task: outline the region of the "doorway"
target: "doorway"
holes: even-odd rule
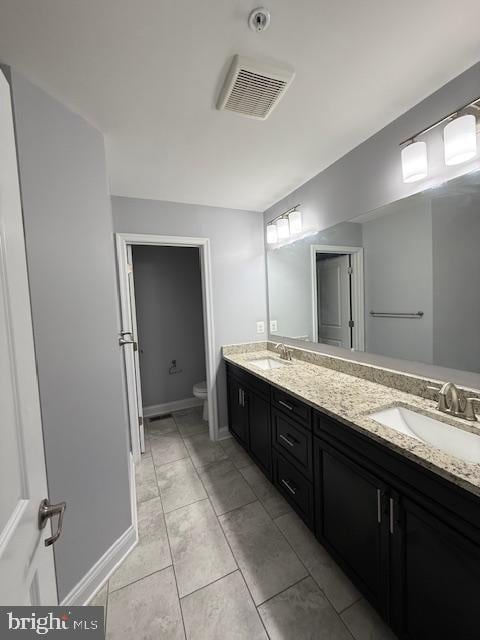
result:
[[[311,245],[312,312],[312,333],[314,342],[360,351],[364,351],[364,305],[363,282],[363,248],[338,246]]]
[[[118,269],[119,274],[122,329],[119,342],[123,345],[131,442],[131,448],[135,461],[139,460],[141,452],[145,451],[144,421],[140,367],[140,354],[138,348],[138,327],[135,304],[135,291],[133,271],[133,247],[162,247],[195,248],[199,251],[203,318],[203,331],[208,412],[209,436],[211,440],[218,440],[218,420],[215,375],[216,366],[213,313],[210,247],[209,238],[197,238],[130,234],[118,233],[116,237]],[[179,369],[179,363],[169,363],[174,371]]]

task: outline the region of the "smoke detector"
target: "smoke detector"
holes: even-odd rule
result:
[[[265,7],[260,7],[253,10],[250,14],[248,20],[249,27],[256,32],[262,32],[269,28],[271,18],[270,13]]]
[[[229,110],[246,117],[264,120],[269,116],[285,93],[295,76],[294,70],[285,65],[273,64],[241,56],[235,55],[219,96],[217,106],[218,110]]]

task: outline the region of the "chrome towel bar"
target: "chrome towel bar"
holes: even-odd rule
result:
[[[378,312],[371,310],[369,314],[373,317],[394,318],[417,319],[421,319],[424,315],[424,311],[410,312]]]

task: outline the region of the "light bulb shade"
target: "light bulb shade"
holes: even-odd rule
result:
[[[278,241],[278,237],[277,228],[275,224],[268,224],[267,227],[267,244],[274,244]]]
[[[288,215],[290,234],[294,235],[301,233],[303,228],[302,221],[302,213],[298,210],[294,210]]]
[[[422,179],[426,177],[428,173],[427,150],[426,142],[419,141],[421,142],[414,142],[403,148],[401,153],[403,181],[406,183],[414,182]]]
[[[454,165],[459,164],[468,160],[476,155],[477,148],[476,129],[476,119],[474,115],[468,114],[457,118],[453,120],[444,127],[444,145],[445,161],[446,165]]]
[[[289,224],[289,220],[286,218],[280,218],[276,221],[276,225],[278,237],[279,240],[286,239],[289,237],[290,233]]]

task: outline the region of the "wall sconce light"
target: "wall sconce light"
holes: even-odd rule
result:
[[[301,233],[303,229],[302,218],[302,213],[300,210],[294,209],[288,216],[290,232],[291,235],[296,235]]]
[[[447,123],[444,128],[444,159],[447,166],[463,163],[475,156],[477,152],[477,145],[476,116],[472,113],[461,114],[467,110],[480,110],[480,96],[474,100],[414,135],[400,143],[403,148],[401,152],[402,171],[403,181],[407,183],[414,182],[425,178],[428,174],[427,146],[425,142],[416,140],[416,139],[442,124]]]
[[[281,240],[289,238],[290,234],[289,223],[288,218],[280,217],[276,222],[276,227],[277,231],[278,239]]]
[[[267,227],[267,244],[274,244],[278,242],[278,236],[276,224],[268,224]]]
[[[425,142],[420,141],[418,142],[414,141],[407,146],[403,148],[401,154],[403,182],[408,183],[415,182],[426,177],[428,173],[427,146]]]
[[[445,163],[450,166],[459,164],[464,162],[475,156],[477,150],[476,127],[476,117],[472,114],[468,114],[456,118],[446,125],[444,129],[444,143]]]

